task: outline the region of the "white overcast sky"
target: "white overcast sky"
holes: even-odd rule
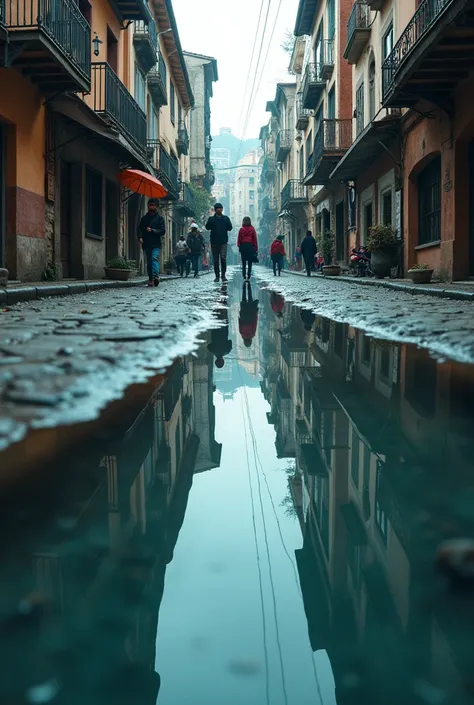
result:
[[[247,75],[259,15],[261,0],[172,0],[183,50],[214,56],[218,62],[219,81],[214,86],[214,97],[212,103],[212,133],[217,134],[220,127],[230,127],[237,137],[257,138],[260,127],[268,121],[269,115],[265,111],[266,101],[274,97],[277,82],[289,79],[287,71],[290,57],[280,48],[287,28],[293,31],[299,0],[281,0],[281,6],[267,61],[264,68],[263,75],[249,120],[245,136],[242,132],[249,101],[244,95]],[[264,0],[263,16],[270,5],[269,16],[260,65],[262,68],[280,0]],[[255,76],[255,64],[260,44],[261,28],[247,92],[248,96]],[[244,117],[239,117],[244,104]]]

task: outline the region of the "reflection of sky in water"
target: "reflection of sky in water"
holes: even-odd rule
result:
[[[284,541],[292,563],[285,552],[264,478],[260,471],[261,493],[271,562],[274,596],[270,579],[252,442],[247,426],[247,442],[251,471],[254,507],[262,574],[271,705],[313,705],[319,703],[318,682],[324,705],[335,704],[334,681],[326,652],[311,653],[308,630],[296,569],[294,551],[302,546],[301,530],[297,519],[286,515],[281,503],[288,491],[286,469],[288,461],[276,458],[274,428],[266,423],[267,404],[259,390],[246,388],[246,394],[241,388],[230,403],[215,395],[217,427],[215,439],[224,444],[220,469],[195,477],[185,518],[172,563],[167,568],[165,592],[159,618],[156,667],[162,678],[162,686],[158,700],[159,705],[234,705],[266,703],[266,686],[262,615],[246,452],[246,440],[243,418],[247,395],[260,460],[267,478]],[[278,636],[280,642],[287,696],[286,702],[283,692]],[[276,606],[279,635],[275,629],[274,598]]]

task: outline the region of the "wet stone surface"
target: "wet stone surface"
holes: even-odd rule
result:
[[[443,358],[447,357],[463,362],[474,362],[474,303],[412,295],[385,288],[361,286],[355,283],[335,281],[319,276],[308,278],[283,273],[282,278],[275,278],[270,270],[259,267],[254,271],[261,281],[282,294],[287,300],[312,309],[320,315],[358,327],[377,337],[415,344],[429,349]]]
[[[157,289],[140,288],[108,290],[62,298],[47,299],[0,309],[0,451],[21,437],[28,427],[39,428],[94,419],[109,402],[120,397],[129,384],[143,381],[153,373],[169,365],[176,356],[192,349],[200,332],[216,323],[211,314],[218,301],[220,290],[213,285],[210,276],[203,276],[199,280],[169,281]]]

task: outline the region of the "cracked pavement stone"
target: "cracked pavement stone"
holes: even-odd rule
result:
[[[174,280],[157,289],[114,289],[74,295],[62,300],[53,298],[10,306],[8,311],[0,312],[0,451],[23,438],[28,429],[51,427],[72,423],[93,420],[112,401],[120,398],[130,385],[142,382],[170,365],[176,357],[189,353],[197,347],[198,336],[203,332],[220,324],[213,314],[221,296],[221,290],[213,285],[211,276],[204,276],[196,280]]]

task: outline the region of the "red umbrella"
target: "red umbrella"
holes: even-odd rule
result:
[[[131,169],[123,169],[118,175],[118,181],[132,192],[140,194],[148,198],[153,198],[160,199],[166,197],[168,192],[160,180],[153,176],[143,171]]]

